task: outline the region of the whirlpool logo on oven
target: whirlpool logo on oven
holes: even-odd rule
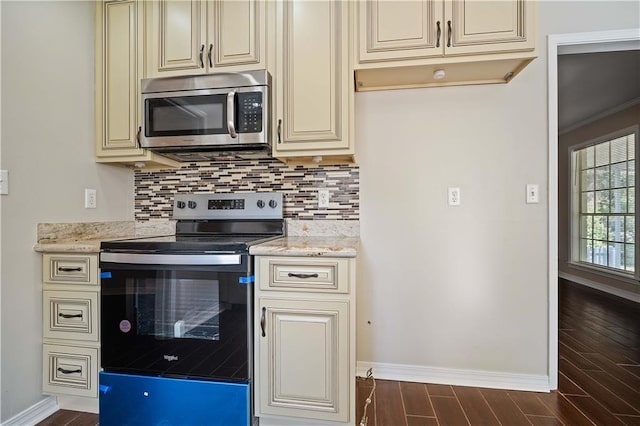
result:
[[[163,356],[164,360],[169,361],[176,361],[178,360],[178,356],[172,355],[165,355]]]

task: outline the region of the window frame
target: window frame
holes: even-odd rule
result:
[[[635,181],[634,185],[635,217],[638,218],[638,208],[640,204],[638,200],[638,168],[639,168],[637,155],[640,144],[640,125],[633,125],[583,142],[569,147],[568,161],[569,161],[568,169],[571,173],[568,184],[570,197],[569,204],[569,247],[570,253],[569,266],[601,275],[613,277],[638,284],[640,276],[638,256],[640,252],[637,239],[638,220],[635,220],[634,259],[634,271],[626,271],[619,269],[580,260],[580,215],[581,201],[580,172],[577,159],[579,150],[635,133]]]

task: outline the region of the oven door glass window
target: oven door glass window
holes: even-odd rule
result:
[[[247,273],[182,270],[109,270],[103,267],[101,298],[102,366],[107,371],[168,376],[236,380],[247,380],[249,376],[250,303],[251,285],[241,283]]]
[[[228,301],[220,301],[219,289],[220,285],[219,280],[212,280],[193,278],[174,279],[168,277],[169,281],[159,278],[153,278],[127,281],[129,292],[133,295],[134,309],[136,316],[137,331],[139,335],[152,336],[158,339],[178,339],[183,338],[213,340],[219,340],[220,315],[226,310],[233,309],[233,305]]]

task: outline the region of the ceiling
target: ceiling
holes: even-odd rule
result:
[[[558,125],[560,134],[571,129],[578,124],[612,110],[625,104],[630,106],[635,101],[640,101],[640,49],[631,50],[569,54],[562,54],[558,56]]]

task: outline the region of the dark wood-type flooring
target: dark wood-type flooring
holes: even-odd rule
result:
[[[640,306],[560,279],[559,350],[559,388],[557,392],[541,393],[379,380],[373,400],[367,411],[368,417],[367,426],[466,425],[606,425],[640,426]],[[92,426],[98,423],[97,415],[61,410],[38,425]],[[357,379],[357,426],[362,416],[364,402],[371,388],[370,380]]]
[[[367,426],[462,425],[629,425],[640,426],[640,305],[560,279],[559,304],[559,388],[557,392],[540,393],[378,380],[374,400],[367,411],[368,417]],[[357,423],[361,419],[363,405],[371,387],[370,382],[359,379],[357,389]]]

